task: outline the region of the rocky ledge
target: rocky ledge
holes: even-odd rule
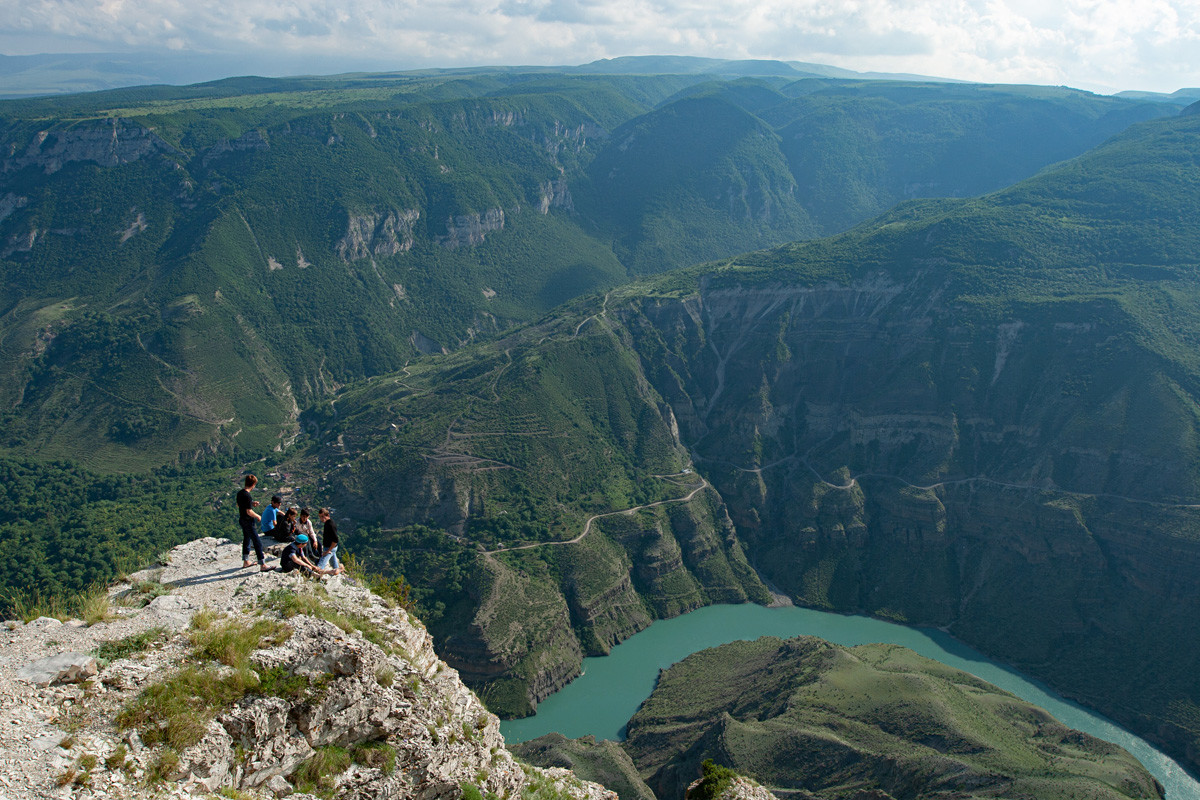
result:
[[[209,537],[172,550],[161,568],[139,572],[110,591],[107,611],[101,601],[94,624],[43,618],[24,624],[9,621],[0,637],[0,798],[121,798],[220,794],[227,797],[421,798],[514,798],[616,800],[616,794],[561,769],[544,770],[517,762],[507,750],[495,717],[436,655],[424,626],[401,609],[343,576],[317,580],[241,567],[239,545]]]

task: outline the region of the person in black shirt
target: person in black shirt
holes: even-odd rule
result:
[[[274,530],[272,535],[275,540],[281,542],[289,542],[295,539],[298,532],[296,529],[296,508],[288,508],[281,521]]]
[[[239,523],[243,533],[243,568],[248,568],[253,564],[249,559],[250,548],[252,544],[257,557],[257,562],[261,571],[270,571],[275,567],[266,567],[261,543],[257,530],[257,524],[261,517],[253,508],[259,504],[251,498],[250,491],[257,485],[257,477],[252,474],[246,474],[244,481],[244,488],[237,493],[236,500],[239,512]]]
[[[303,555],[304,546],[309,542],[306,534],[299,534],[283,551],[280,556],[281,571],[287,573],[300,568],[310,574],[327,574],[326,571],[315,566]]]
[[[327,570],[333,574],[340,574],[344,571],[337,558],[338,538],[337,525],[333,522],[328,508],[320,508],[317,516],[324,523],[321,555],[317,565],[320,569]]]

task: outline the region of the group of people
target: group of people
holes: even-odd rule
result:
[[[281,513],[282,498],[275,494],[261,515],[254,510],[259,504],[250,494],[258,482],[256,475],[247,474],[244,480],[244,488],[237,493],[237,503],[243,536],[243,569],[252,566],[249,549],[254,548],[260,572],[274,571],[275,566],[266,566],[259,532],[287,545],[281,554],[279,569],[285,573],[298,569],[312,575],[340,575],[344,570],[337,557],[339,539],[337,528],[327,508],[318,509],[318,519],[323,525],[321,542],[318,547],[308,508],[289,508]]]

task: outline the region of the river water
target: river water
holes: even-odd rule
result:
[[[974,675],[1044,709],[1066,725],[1122,746],[1134,755],[1165,786],[1167,800],[1197,800],[1200,796],[1200,784],[1169,757],[1109,720],[1058,695],[1048,687],[988,658],[937,629],[913,628],[861,616],[848,616],[796,607],[774,608],[746,604],[709,606],[673,619],[659,621],[613,648],[609,656],[584,659],[584,675],[539,704],[536,716],[501,723],[501,731],[509,742],[522,742],[554,731],[570,738],[593,735],[598,739],[623,740],[625,724],[652,691],[659,672],[696,651],[737,640],[750,640],[763,636],[790,637],[810,634],[847,647],[870,643],[893,643]]]

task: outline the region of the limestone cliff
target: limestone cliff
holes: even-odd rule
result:
[[[386,257],[406,252],[413,247],[413,227],[420,215],[419,209],[406,209],[401,211],[391,210],[349,215],[346,232],[336,246],[337,253],[344,260],[349,262],[371,257]]]
[[[162,568],[141,572],[113,590],[109,617],[90,626],[44,618],[25,625],[10,621],[0,656],[0,704],[13,723],[0,729],[0,780],[5,798],[62,797],[116,798],[221,793],[239,797],[405,798],[518,797],[530,790],[542,797],[615,800],[615,795],[564,770],[541,770],[515,761],[506,749],[495,718],[432,651],[431,638],[417,620],[342,576],[315,583],[293,575],[243,570],[237,544],[210,538],[176,547]]]
[[[485,212],[450,216],[445,222],[445,234],[435,236],[435,242],[449,249],[454,249],[482,244],[488,233],[504,229],[505,223],[505,214],[503,208],[489,208]]]

